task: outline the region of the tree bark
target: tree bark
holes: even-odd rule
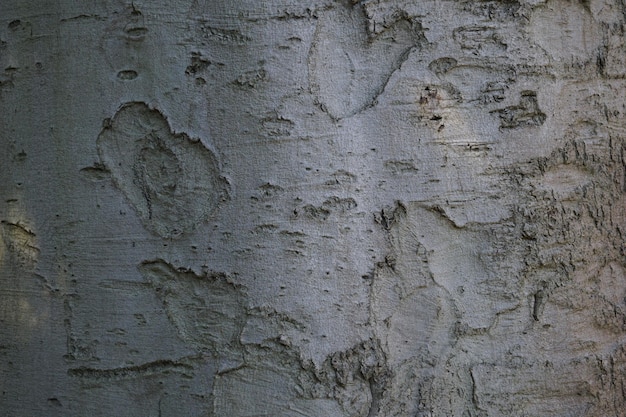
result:
[[[0,414],[7,416],[484,416],[626,416],[626,160],[625,7],[622,0],[424,0],[141,1],[57,2],[51,6],[6,0],[0,6],[0,277]]]

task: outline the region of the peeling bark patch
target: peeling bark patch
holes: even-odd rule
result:
[[[351,398],[350,408],[357,408],[359,392],[365,389],[370,391],[367,417],[380,416],[382,403],[391,374],[387,366],[387,360],[379,340],[368,340],[347,351],[334,353],[330,356],[329,361],[335,375],[335,382],[347,391],[338,398],[343,399]],[[344,408],[349,408],[345,403]]]
[[[499,103],[505,99],[505,93],[509,87],[507,83],[500,81],[490,81],[485,84],[481,90],[480,99],[481,104]]]
[[[132,9],[129,15],[125,16],[127,20],[122,33],[124,38],[128,41],[135,42],[139,42],[143,41],[148,33],[148,29],[145,25],[145,21],[141,11],[137,10],[133,4]]]
[[[373,272],[370,300],[370,322],[385,354],[386,366],[391,370],[379,394],[372,390],[372,407],[368,416],[423,415],[418,410],[440,409],[440,415],[459,415],[441,406],[451,397],[443,392],[446,382],[441,369],[447,361],[455,343],[453,331],[462,318],[458,305],[464,300],[455,300],[452,294],[441,283],[455,273],[454,267],[439,268],[433,255],[437,252],[449,250],[442,245],[435,248],[428,248],[419,241],[433,241],[425,224],[433,224],[436,220],[443,226],[441,242],[459,240],[460,233],[455,233],[452,223],[437,212],[428,212],[413,202],[401,203],[397,201],[395,206],[384,209],[375,215],[375,221],[381,225],[388,234],[391,250],[383,262],[378,263]],[[448,263],[455,263],[469,275],[473,272],[468,266],[470,260],[452,260],[448,257]],[[477,303],[472,300],[468,303],[473,310]],[[376,401],[381,405],[377,410]]]
[[[493,112],[498,112],[501,122],[500,128],[515,128],[529,126],[542,126],[546,119],[546,114],[540,110],[537,100],[537,92],[527,90],[521,92],[520,101],[518,105],[510,106]]]
[[[252,89],[261,83],[268,81],[268,75],[266,70],[262,68],[258,69],[247,71],[238,76],[233,82],[233,84],[239,87],[246,89]]]
[[[378,340],[372,339],[364,341],[347,350],[332,353],[318,366],[304,360],[284,337],[266,338],[261,341],[257,335],[245,341],[245,364],[239,368],[220,373],[215,377],[213,396],[213,415],[226,416],[316,416],[381,416],[383,405],[381,401],[390,373],[383,350]],[[268,330],[268,326],[260,325],[259,330]]]
[[[185,71],[185,75],[194,75],[208,68],[212,64],[208,59],[204,58],[200,52],[192,52],[190,65],[188,65]]]
[[[532,316],[535,321],[539,321],[545,305],[545,300],[546,296],[544,290],[540,289],[533,296],[533,301]]]
[[[357,207],[357,203],[354,199],[349,197],[347,198],[341,198],[333,196],[324,201],[322,206],[332,210],[336,210],[342,213],[353,209]]]
[[[515,410],[514,415],[564,416],[569,415],[583,416],[587,414],[600,390],[602,371],[595,359],[584,359],[580,358],[557,364],[546,362],[523,366],[512,367],[497,365],[476,365],[471,371],[475,384],[475,395],[478,406],[490,415],[503,415]]]
[[[34,268],[38,258],[40,250],[37,246],[36,237],[35,233],[19,223],[15,223],[4,221],[0,221],[0,237],[12,259],[15,264],[21,268],[28,269]]]
[[[110,179],[110,172],[100,163],[95,163],[93,166],[85,167],[79,170],[86,180],[87,179],[91,181],[100,181]]]
[[[325,185],[332,186],[337,186],[350,184],[355,183],[357,179],[356,175],[350,172],[343,170],[338,170],[332,174],[330,179],[325,182]]]
[[[626,288],[622,279],[617,279],[623,266],[624,242],[623,233],[625,200],[622,181],[623,163],[619,154],[624,145],[623,141],[610,142],[603,152],[590,152],[583,140],[573,140],[547,157],[521,164],[514,173],[516,190],[524,192],[525,205],[518,207],[516,215],[523,226],[523,237],[528,240],[528,252],[525,257],[525,278],[535,286],[532,316],[536,320],[549,322],[552,327],[563,326],[575,337],[589,337],[570,330],[576,326],[595,327],[607,334],[622,334],[626,329]]]
[[[123,70],[118,72],[117,77],[119,79],[125,81],[132,80],[138,77],[138,75],[137,71],[131,70]]]
[[[567,165],[561,165],[544,173],[542,180],[538,185],[539,189],[552,191],[552,193],[561,197],[566,197],[575,193],[577,189],[579,190],[590,183],[593,179],[593,176],[588,172],[575,166]]]
[[[457,60],[453,58],[449,57],[443,57],[432,61],[428,66],[429,70],[437,74],[438,75],[442,75],[446,73],[452,69],[457,65]]]
[[[294,211],[296,217],[303,215],[308,218],[315,220],[324,221],[328,219],[330,215],[334,212],[341,215],[357,207],[357,202],[352,198],[340,198],[336,196],[332,196],[323,202],[321,206],[316,206],[308,204]]]
[[[267,117],[261,121],[262,127],[262,131],[266,133],[267,136],[272,137],[283,137],[290,136],[294,126],[294,122],[281,116],[274,116],[272,117]]]
[[[68,370],[68,376],[84,379],[100,381],[114,381],[148,376],[158,374],[162,374],[171,372],[175,372],[188,374],[194,369],[190,364],[169,360],[158,360],[153,362],[138,365],[107,369],[101,369],[86,367],[73,368]]]
[[[385,168],[389,169],[392,173],[397,175],[399,174],[414,173],[420,171],[415,165],[415,161],[411,160],[388,160],[384,162]]]
[[[7,87],[12,87],[15,74],[19,71],[19,68],[13,65],[10,58],[11,56],[11,50],[7,51],[7,42],[0,38],[0,65],[3,70],[0,73],[0,89]],[[9,24],[9,28],[11,28],[11,24]],[[22,23],[18,23],[18,27],[19,25]]]
[[[125,28],[124,32],[125,34],[125,38],[130,41],[143,41],[148,33],[148,29],[144,27],[136,26],[130,26]]]
[[[191,52],[190,63],[186,68],[184,73],[188,76],[196,76],[198,80],[203,78],[198,77],[206,72],[211,68],[213,69],[220,68],[224,67],[224,64],[219,62],[214,62],[203,56],[201,52]]]
[[[374,213],[374,220],[379,224],[386,230],[390,230],[393,225],[398,221],[405,218],[407,213],[405,205],[401,202],[397,201],[393,207],[386,207],[382,209],[379,213]]]
[[[224,356],[235,350],[245,321],[245,297],[241,288],[229,281],[225,274],[212,273],[197,276],[194,272],[183,269],[176,269],[171,265],[162,260],[143,262],[139,267],[140,271],[153,286],[158,297],[164,305],[169,319],[185,342],[199,352],[207,352]]]
[[[330,211],[322,207],[317,207],[309,204],[302,207],[302,208],[293,212],[298,218],[302,214],[307,217],[314,220],[323,221],[327,220],[330,215]]]
[[[606,52],[598,54],[598,69],[609,77],[618,78],[624,78],[626,75],[626,41],[625,34],[626,26],[620,25],[620,27],[608,29],[606,44]]]
[[[213,415],[226,416],[274,416],[278,417],[307,416],[312,417],[322,415],[345,417],[350,415],[342,410],[338,404],[333,399],[307,398],[298,398],[297,386],[298,382],[295,375],[291,374],[290,370],[281,369],[280,365],[276,364],[271,365],[267,365],[251,368],[245,368],[217,377],[214,383],[214,396]]]
[[[144,103],[133,102],[124,105],[105,126],[96,141],[102,164],[110,171],[115,183],[128,199],[147,229],[164,238],[176,238],[193,230],[215,212],[220,203],[228,198],[227,183],[220,175],[218,162],[214,154],[197,140],[193,140],[183,133],[173,133],[165,117],[159,111],[151,109]]]
[[[22,24],[22,22],[18,19],[19,20],[14,20],[10,22],[9,23],[7,26],[9,29],[14,31],[18,29]]]
[[[252,196],[251,195],[251,199],[257,201],[262,201],[266,202],[271,201],[277,197],[285,191],[282,187],[268,182],[262,185],[258,189],[258,193]]]
[[[243,45],[253,40],[248,36],[235,29],[231,29],[219,28],[207,25],[206,23],[201,23],[199,26],[199,31],[202,38],[208,41],[216,41],[220,43],[228,44]]]
[[[10,71],[5,69],[1,74],[0,72],[0,88],[9,87],[13,86],[13,71]]]
[[[54,407],[63,407],[63,405],[59,399],[54,397],[52,397],[47,399],[47,404]]]
[[[96,362],[100,360],[97,354],[98,340],[86,340],[82,338],[73,323],[77,318],[74,308],[74,300],[78,297],[74,295],[68,295],[64,297],[63,305],[64,311],[64,325],[66,340],[66,354],[63,356],[66,361],[81,361]],[[81,334],[87,336],[87,334],[83,333]]]
[[[514,0],[500,0],[492,1],[486,0],[488,1],[474,2],[463,4],[463,10],[471,13],[477,16],[488,18],[490,20],[509,20],[515,17],[516,14],[521,7],[519,2]]]
[[[505,51],[507,46],[499,36],[495,28],[480,26],[467,26],[458,28],[453,31],[453,36],[455,40],[462,48],[474,51],[477,55],[479,50],[484,54],[486,50],[493,49],[491,52]]]
[[[381,94],[391,76],[403,63],[412,49],[425,41],[421,24],[407,17],[399,18],[384,30],[368,37],[367,18],[360,4],[352,7],[339,6],[321,15],[309,56],[310,85],[312,92],[316,95],[320,105],[332,118],[339,119],[351,116],[376,104],[377,97]]]

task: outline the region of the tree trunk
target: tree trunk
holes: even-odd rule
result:
[[[0,329],[0,413],[4,416],[363,416],[626,416],[626,181],[625,160],[626,138],[626,9],[621,0],[453,0],[175,1],[56,1],[51,7],[18,0],[2,0],[0,7]]]

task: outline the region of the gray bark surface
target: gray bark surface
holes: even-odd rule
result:
[[[0,374],[0,414],[4,416],[335,416],[339,417],[436,416],[626,416],[626,42],[626,7],[621,0],[480,0],[151,1],[31,2],[3,0],[0,5]]]

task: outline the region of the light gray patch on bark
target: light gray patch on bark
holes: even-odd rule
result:
[[[390,25],[374,32],[368,30],[368,19],[361,4],[353,5],[338,4],[334,9],[323,13],[320,17],[317,29],[309,55],[310,86],[320,105],[334,119],[349,117],[375,105],[377,97],[381,94],[391,76],[407,58],[411,50],[426,41],[419,21],[404,15],[397,16]]]
[[[146,228],[164,238],[176,238],[191,232],[214,213],[220,203],[228,199],[228,183],[220,174],[219,164],[213,152],[205,147],[199,140],[193,140],[183,133],[174,133],[163,115],[158,111],[150,108],[144,103],[132,102],[122,106],[111,120],[106,122],[97,142],[101,162],[110,172],[115,183],[128,199]]]

